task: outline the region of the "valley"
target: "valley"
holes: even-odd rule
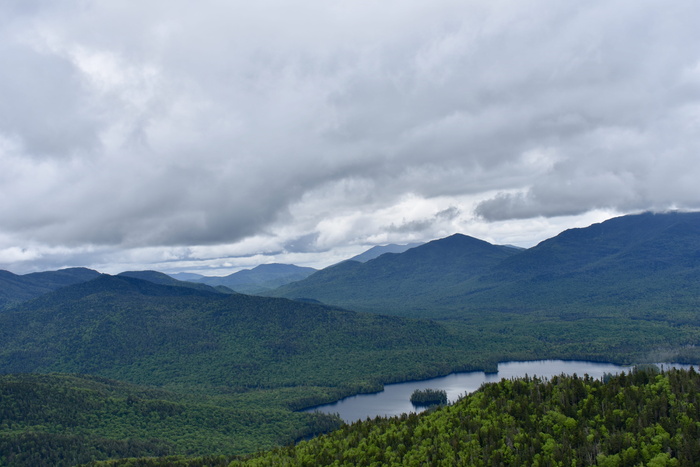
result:
[[[274,289],[266,286],[255,295],[246,295],[218,280],[187,282],[153,271],[132,271],[113,276],[86,269],[51,271],[21,276],[5,271],[0,274],[0,389],[1,403],[0,458],[12,465],[68,465],[126,457],[185,456],[180,459],[222,455],[229,459],[286,444],[343,426],[343,421],[332,415],[299,411],[357,394],[380,391],[386,384],[442,376],[461,371],[495,371],[501,362],[552,359],[604,362],[625,365],[653,362],[700,363],[700,213],[644,214],[617,218],[585,228],[566,231],[527,250],[497,245],[460,234],[360,261],[349,260],[318,271],[308,271]]]

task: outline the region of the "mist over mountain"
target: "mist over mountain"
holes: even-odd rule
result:
[[[349,260],[363,263],[376,258],[386,253],[402,253],[409,249],[422,245],[419,243],[412,243],[410,244],[402,245],[392,244],[375,246],[364,252],[349,259]]]
[[[272,263],[260,265],[252,269],[245,269],[229,275],[220,277],[214,276],[204,276],[187,273],[173,274],[172,277],[213,286],[225,286],[239,293],[258,294],[270,291],[288,283],[304,279],[317,270],[307,267],[301,267],[294,265]]]

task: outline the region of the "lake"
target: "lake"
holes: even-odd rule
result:
[[[347,423],[377,416],[393,416],[411,412],[421,412],[425,408],[416,408],[410,401],[410,397],[415,389],[444,389],[450,402],[456,401],[459,397],[475,391],[485,382],[497,382],[504,378],[507,379],[526,376],[550,377],[563,374],[583,376],[585,373],[594,378],[600,378],[606,373],[620,373],[631,368],[612,364],[580,361],[542,360],[523,362],[507,362],[498,364],[498,373],[471,372],[457,373],[426,380],[392,384],[387,384],[382,392],[352,396],[333,403],[306,409],[307,413],[316,411],[332,414],[337,413]],[[689,365],[665,365],[679,368],[689,367]]]

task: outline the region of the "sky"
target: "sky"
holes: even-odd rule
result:
[[[0,7],[0,267],[18,274],[83,265],[107,273],[140,269],[220,275],[271,261],[321,268],[381,244],[423,242],[460,232],[494,243],[529,247],[568,228],[586,226],[615,216],[649,210],[700,210],[700,3],[696,0],[381,0],[257,0],[147,0],[136,2],[116,0],[3,0]]]

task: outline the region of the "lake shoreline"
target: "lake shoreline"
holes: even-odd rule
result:
[[[577,374],[581,376],[587,374],[595,378],[600,378],[606,373],[618,373],[632,369],[635,365],[620,365],[615,363],[552,359],[548,360],[516,361],[499,362],[496,372],[487,372],[480,370],[450,373],[446,375],[425,379],[386,384],[382,390],[374,392],[350,395],[331,403],[316,405],[300,410],[300,412],[320,412],[330,414],[338,414],[347,423],[377,416],[397,416],[403,413],[421,412],[425,409],[413,407],[409,400],[411,392],[416,389],[444,389],[448,394],[448,403],[453,403],[459,398],[478,390],[482,384],[501,381],[499,380],[528,376],[532,377],[549,378],[563,374]],[[657,363],[656,366],[671,367],[689,367],[693,365],[669,363]]]

